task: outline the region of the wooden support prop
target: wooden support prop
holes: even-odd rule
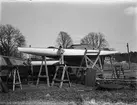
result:
[[[103,67],[101,62],[101,58],[99,56],[99,59],[100,69],[103,70]]]
[[[58,65],[56,68],[56,69],[52,82],[51,86],[53,86],[56,78],[59,67]]]
[[[46,61],[46,57],[44,57],[45,63],[45,67],[47,79],[47,83],[48,87],[50,87],[49,80],[48,70]]]
[[[39,72],[36,85],[36,87],[39,83],[40,78],[46,78],[47,82],[47,86],[50,87],[49,81],[48,70],[46,62],[46,57],[41,57],[43,58]],[[43,64],[43,60],[45,63],[45,75],[41,75],[42,71]]]
[[[64,51],[62,47],[60,45],[58,52],[60,57],[60,61],[59,59],[60,63],[60,65],[56,67],[56,71],[53,78],[52,83],[52,87],[54,85],[55,81],[59,81],[60,82],[60,86],[58,87],[62,88],[63,82],[67,81],[69,84],[70,87],[71,85],[69,77],[68,70],[67,72],[68,66],[65,64],[64,59],[64,54],[63,56]],[[61,74],[61,78],[57,78],[58,72],[60,71],[62,75]],[[64,77],[65,79],[65,73],[67,78],[65,81]]]
[[[64,79],[66,68],[66,64],[63,68],[61,79],[60,85],[60,89],[62,87]]]
[[[18,68],[14,68],[11,72],[13,72],[13,92],[15,90],[15,86],[18,85],[20,85],[21,90],[22,88],[22,86],[20,77],[19,73]],[[18,82],[17,80],[18,78]]]
[[[87,55],[86,57],[87,51],[87,49],[85,49],[84,57],[85,59],[86,67],[88,67],[88,60],[87,62],[88,59]]]
[[[33,73],[33,65],[31,63],[31,59],[32,61],[31,56],[29,53],[29,58],[31,66],[30,64],[31,68],[31,70],[32,82],[33,84],[33,78],[34,80]],[[31,45],[28,46],[31,47]]]
[[[39,83],[39,79],[41,78],[39,78],[41,75],[43,63],[43,60],[42,60],[39,72],[37,80],[36,87]]]
[[[129,44],[127,42],[127,49],[128,55],[128,59],[129,63],[128,61],[129,66],[129,70],[131,65],[130,57],[129,48]]]
[[[81,78],[84,77],[85,77],[85,74],[87,78],[88,77],[90,76],[88,75],[86,75],[86,73],[87,71],[90,72],[92,72],[88,70],[93,70],[93,69],[95,66],[98,70],[102,70],[102,68],[100,57],[100,52],[101,52],[100,48],[98,52],[88,52],[86,48],[85,47],[85,52],[83,58],[81,62],[80,67],[76,67],[80,69],[77,71],[77,75],[80,74],[81,74]],[[87,53],[96,53],[97,55],[97,56],[94,62],[87,56]],[[101,68],[101,69],[96,65],[96,64],[99,59],[100,61],[100,63],[99,61]],[[86,67],[82,67],[82,66],[84,62]],[[81,71],[81,68],[85,68],[83,69]],[[92,64],[92,65],[91,66],[91,64]],[[73,68],[73,67],[72,66],[72,68]],[[89,68],[91,69],[88,69]],[[94,75],[95,75],[95,74],[94,73]],[[96,77],[95,76],[95,78],[96,78]],[[87,82],[87,79],[86,80]]]
[[[95,61],[92,66],[93,69],[99,59],[101,50],[100,49],[97,55],[97,57]]]
[[[99,69],[100,71],[100,68],[96,66],[97,61],[100,59],[100,54],[101,50],[98,51],[100,52],[95,52],[94,53],[97,53],[97,57],[95,61],[93,62],[87,55],[87,53],[92,53],[93,53],[93,52],[89,52],[88,52],[86,48],[85,47],[85,52],[83,58],[80,65],[81,68],[83,64],[85,61],[86,67],[89,67],[88,61],[89,62],[93,65],[89,68],[94,68],[95,67]],[[101,69],[102,67],[101,63],[100,61]]]
[[[60,86],[58,87],[62,88],[63,82],[68,82],[70,87],[71,87],[71,85],[68,72],[67,69],[69,68],[65,65],[61,65],[56,67],[56,71],[53,78],[52,82],[52,86],[54,86],[55,81],[56,81],[60,82]],[[60,69],[61,71],[61,75],[62,73],[61,78],[57,78],[57,76]],[[65,78],[65,73],[67,78],[68,79],[63,79]]]
[[[94,62],[92,60],[87,57],[87,58],[92,64],[93,66]],[[97,66],[96,65],[96,63],[93,68],[95,67],[99,70],[101,69]],[[87,68],[88,68],[88,67],[87,66]],[[91,68],[91,67],[90,66],[90,68]]]

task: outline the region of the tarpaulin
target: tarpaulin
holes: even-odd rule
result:
[[[0,55],[0,67],[9,67],[20,66],[24,66],[28,64],[25,62],[26,61],[18,58],[5,56]],[[0,69],[0,71],[1,71],[1,70]]]

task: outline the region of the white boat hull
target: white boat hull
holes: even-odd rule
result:
[[[44,56],[52,57],[53,56],[58,56],[58,49],[50,48],[23,48],[19,47],[18,49],[19,51],[24,53],[37,55]],[[63,49],[64,51],[63,55],[66,56],[83,56],[85,52],[85,50],[83,49]],[[102,51],[101,50],[100,55],[109,55],[119,53],[118,51]],[[90,56],[98,55],[96,54],[100,51],[98,50],[87,50],[88,52],[92,52],[87,54],[88,55],[92,55]]]
[[[80,65],[85,52],[85,50],[83,49],[63,49],[64,51],[63,56],[64,54],[64,61],[68,64],[66,65],[76,66]],[[44,48],[46,49],[42,48],[18,48],[19,51],[24,53],[37,55],[42,56],[50,57],[56,59],[60,58],[59,57],[59,51],[58,49],[50,48]],[[95,60],[97,53],[98,55],[99,50],[89,50],[87,51],[92,53],[87,53],[88,57],[91,59]],[[102,51],[101,50],[100,55],[109,55],[119,53],[118,51]]]

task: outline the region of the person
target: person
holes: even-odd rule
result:
[[[63,56],[64,51],[61,45],[59,48],[60,61],[60,64],[64,64],[64,54]]]

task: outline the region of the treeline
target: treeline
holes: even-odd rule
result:
[[[121,62],[121,61],[125,61],[129,62],[129,57],[130,59],[130,61],[134,63],[137,63],[137,52],[130,52],[129,54],[127,53],[116,54],[115,57],[116,61]]]

